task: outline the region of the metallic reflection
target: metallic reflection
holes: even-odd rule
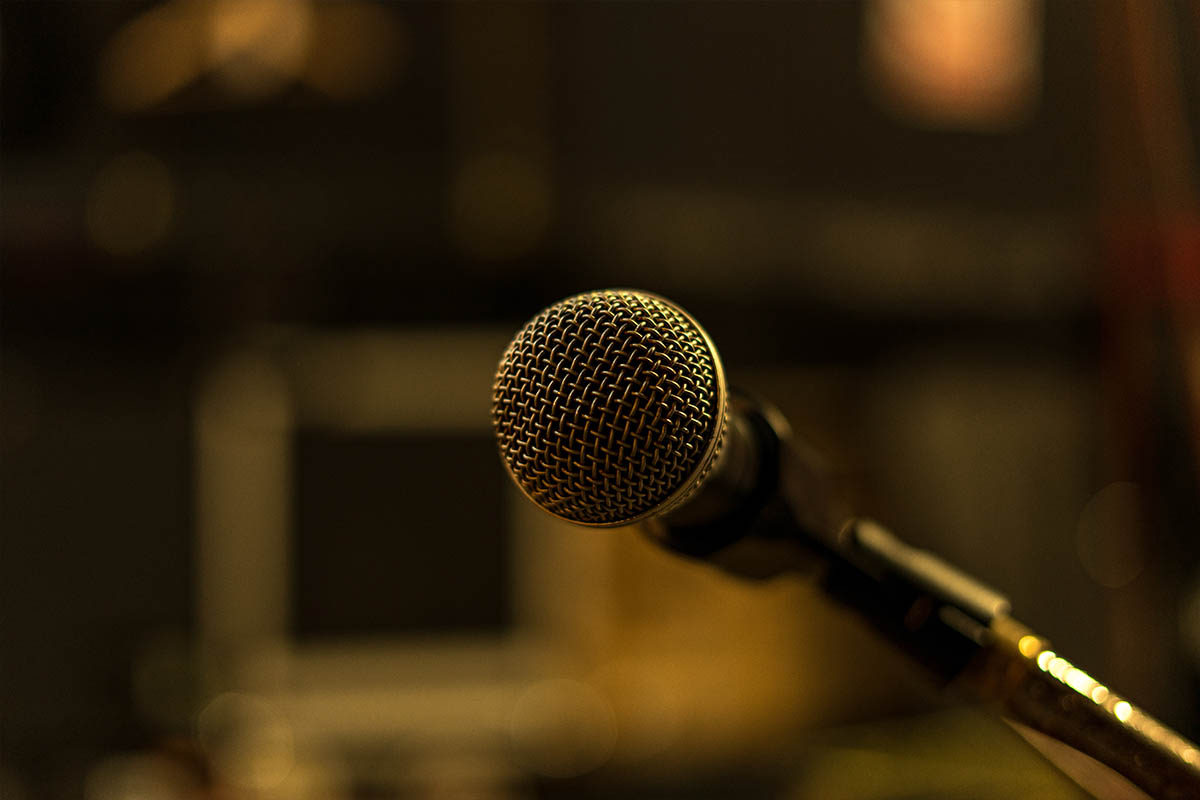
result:
[[[1109,699],[1110,691],[1091,676],[1051,650],[1041,650],[1034,659],[1039,669],[1049,674],[1082,695],[1087,697],[1097,704],[1103,704]],[[1026,652],[1027,648],[1023,646],[1027,639],[1036,639],[1036,637],[1026,636],[1021,639],[1020,651],[1028,658],[1033,654]],[[1116,705],[1122,706],[1123,701]],[[1123,705],[1128,707],[1128,702]]]
[[[1027,660],[1036,664],[1037,668],[1089,700],[1109,715],[1108,724],[1113,720],[1127,730],[1135,731],[1147,740],[1158,751],[1169,753],[1188,764],[1195,764],[1200,756],[1193,745],[1152,717],[1117,695],[1089,675],[1052,651],[1044,650],[1031,658],[1018,643],[1018,648]],[[1103,725],[1099,732],[1081,733],[1084,740],[1094,736],[1098,741],[1103,735]]]
[[[1082,670],[1074,667],[1068,669],[1063,681],[1080,693],[1090,696],[1092,692],[1099,684],[1092,677]]]
[[[1071,667],[1070,663],[1061,657],[1054,657],[1050,662],[1046,670],[1054,677],[1065,682],[1065,676],[1067,672]]]

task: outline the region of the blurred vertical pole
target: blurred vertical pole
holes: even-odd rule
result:
[[[1145,549],[1154,555],[1142,577],[1113,595],[1111,655],[1117,674],[1130,676],[1148,706],[1165,710],[1191,707],[1182,692],[1180,633],[1176,618],[1189,558],[1195,558],[1194,530],[1171,530],[1177,504],[1170,491],[1182,480],[1195,486],[1200,448],[1200,239],[1193,140],[1188,130],[1177,36],[1196,38],[1196,31],[1172,27],[1171,0],[1124,0],[1096,5],[1099,20],[1099,122],[1102,246],[1101,306],[1104,323],[1104,369],[1109,428],[1105,438],[1112,478],[1137,480],[1147,489],[1142,495]],[[1169,424],[1173,380],[1183,385],[1183,442],[1170,442],[1162,426]],[[1191,476],[1172,475],[1169,447],[1191,452],[1182,462]]]
[[[244,355],[230,358],[214,368],[201,387],[195,409],[197,621],[201,650],[210,677],[223,683],[238,671],[238,659],[269,643],[279,643],[288,633],[289,619],[290,565],[289,532],[291,512],[291,405],[285,379],[264,356]]]

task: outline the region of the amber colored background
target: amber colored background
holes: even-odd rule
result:
[[[938,551],[1012,596],[1016,616],[1048,635],[1062,653],[1192,737],[1200,736],[1200,225],[1196,199],[1200,81],[1200,4],[1183,0],[1070,3],[1033,0],[871,0],[817,3],[375,3],[364,0],[168,0],[164,2],[6,2],[0,10],[0,794],[6,798],[809,797],[1079,797],[1002,725],[936,686],[795,577],[745,584],[658,551],[632,531],[577,531],[542,518],[509,487],[487,431],[491,372],[508,337],[541,307],[577,290],[628,285],[670,296],[701,320],[721,349],[732,381],[778,403],[800,435],[825,451],[864,511],[912,542]]]

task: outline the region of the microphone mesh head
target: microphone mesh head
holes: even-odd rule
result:
[[[699,487],[719,452],[726,425],[726,389],[719,357],[703,329],[682,310],[660,297],[635,291],[611,290],[572,296],[542,311],[517,334],[502,358],[494,385],[492,415],[500,449],[509,471],[524,493],[547,512],[573,522],[599,526],[622,525],[669,510]]]

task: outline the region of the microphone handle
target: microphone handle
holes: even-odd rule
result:
[[[1068,745],[1120,773],[1151,796],[1171,800],[1200,797],[1200,748],[1050,649],[1048,642],[1008,616],[1001,616],[989,626],[990,640],[972,674],[979,696],[1000,701],[1005,716]]]
[[[856,520],[847,526],[850,557],[834,558],[822,583],[837,601],[856,610],[877,629],[944,681],[968,690],[974,697],[998,705],[1002,715],[1069,746],[1117,772],[1154,798],[1177,800],[1200,797],[1200,748],[1052,650],[1048,641],[1009,616],[1007,600],[932,555],[908,547],[870,521]],[[1095,785],[1096,775],[1064,770],[1083,785]]]
[[[854,611],[944,682],[966,687],[976,698],[997,704],[1004,716],[1067,745],[1120,773],[1153,797],[1173,799],[1200,798],[1200,749],[1048,648],[1050,644],[1010,617],[1010,603],[1005,597],[932,554],[907,545],[873,521],[851,516],[821,458],[792,438],[783,418],[773,408],[737,395],[731,410],[741,418],[745,466],[725,476],[731,485],[743,485],[745,492],[723,491],[720,496],[740,500],[706,523],[669,515],[643,524],[643,530],[665,547],[746,577],[762,578],[788,571],[822,569],[821,585],[831,597]]]

